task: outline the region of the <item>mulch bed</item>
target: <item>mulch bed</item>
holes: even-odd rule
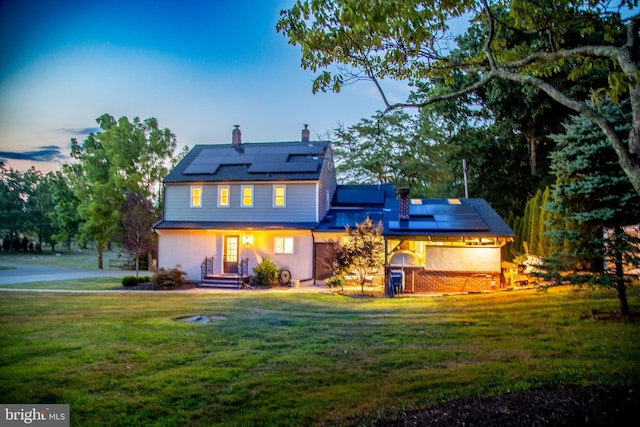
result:
[[[509,427],[536,426],[560,426],[564,427],[577,426],[636,426],[640,417],[640,387],[593,386],[587,387],[570,387],[561,386],[554,388],[542,388],[506,394],[498,397],[457,399],[430,409],[406,412],[395,416],[392,420],[377,422],[376,426],[400,427],[417,426],[460,427],[482,426]]]

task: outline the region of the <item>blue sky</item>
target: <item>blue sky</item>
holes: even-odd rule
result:
[[[304,123],[308,122],[313,138],[337,127],[339,123],[351,125],[383,108],[382,102],[372,86],[364,83],[351,86],[339,93],[311,94],[311,84],[314,74],[299,67],[299,47],[290,46],[283,35],[274,31],[280,10],[291,6],[295,0],[204,1],[122,0],[99,1],[87,0],[0,0],[0,160],[17,169],[26,169],[32,165],[41,170],[52,170],[68,158],[70,138],[82,139],[96,127],[95,119],[106,112],[115,117],[156,117],[160,125],[176,134],[180,146],[229,142],[234,124],[240,124],[244,142],[289,141],[298,139]],[[397,96],[403,98],[409,92],[399,84],[394,86]]]

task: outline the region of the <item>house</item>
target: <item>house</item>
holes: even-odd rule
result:
[[[272,143],[242,143],[240,129],[236,126],[232,133],[232,144],[195,146],[164,180],[164,218],[154,226],[159,240],[159,267],[171,268],[180,265],[189,280],[204,282],[251,273],[252,268],[268,256],[290,278],[302,281],[322,281],[331,275],[326,262],[329,241],[346,237],[345,226],[354,227],[368,217],[382,224],[386,256],[381,282],[388,283],[390,277],[400,277],[403,292],[440,292],[479,291],[499,288],[501,281],[501,248],[516,235],[483,199],[411,199],[407,189],[397,190],[395,185],[337,185],[330,142],[310,140],[306,125],[299,141]]]
[[[174,267],[178,264],[187,273],[187,280],[202,281],[204,263],[206,276],[227,275],[250,272],[266,256],[297,280],[313,279],[313,230],[329,209],[337,185],[330,143],[311,141],[306,126],[299,141],[279,143],[243,143],[240,129],[236,126],[232,133],[232,143],[224,145],[197,145],[188,154],[164,179],[163,219],[153,227],[158,234],[159,248],[158,267]],[[240,264],[245,271],[237,270]],[[241,265],[239,260],[249,260]]]

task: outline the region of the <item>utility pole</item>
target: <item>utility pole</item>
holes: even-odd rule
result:
[[[464,159],[462,160],[463,166],[464,184],[465,190],[465,198],[469,198],[468,186],[467,169],[467,164],[466,159]]]

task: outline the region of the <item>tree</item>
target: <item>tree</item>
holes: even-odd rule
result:
[[[53,187],[54,174],[50,172],[44,175],[38,170],[35,184],[27,202],[27,208],[29,212],[29,229],[37,235],[38,239],[38,243],[37,247],[40,252],[44,243],[48,243],[55,252],[55,229],[51,221],[49,213],[54,210]]]
[[[66,176],[72,175],[70,171],[67,171],[68,165],[63,165],[65,172],[56,171],[51,177],[51,195],[53,202],[53,209],[46,214],[54,230],[53,240],[67,243],[67,250],[71,249],[71,238],[78,233],[81,220],[78,209],[81,202],[75,194]]]
[[[290,44],[302,46],[301,67],[316,72],[323,69],[313,82],[313,91],[339,90],[345,85],[364,79],[371,81],[379,91],[387,111],[407,107],[419,107],[471,93],[497,79],[510,81],[537,88],[565,107],[588,118],[602,130],[616,153],[619,165],[628,177],[636,192],[640,194],[640,73],[638,61],[640,54],[640,14],[623,20],[620,13],[637,6],[638,0],[618,0],[613,10],[607,9],[612,3],[595,0],[445,0],[437,2],[410,0],[400,2],[369,0],[298,0],[289,10],[283,10],[276,28],[287,36]],[[571,67],[570,80],[594,73],[605,73],[608,77],[609,87],[599,89],[606,92],[613,101],[629,96],[632,113],[631,128],[627,136],[617,133],[612,123],[583,99],[555,85],[552,76],[564,70],[566,65]],[[391,79],[418,82],[441,78],[450,83],[459,74],[474,75],[466,86],[418,100],[396,103],[390,103],[383,88],[383,79]],[[449,28],[450,19],[458,19],[469,14],[475,21],[483,23],[483,32],[478,34],[482,41],[482,52],[473,56],[458,55],[451,43],[453,36]],[[582,43],[594,31],[593,21],[605,21],[605,32],[597,43]],[[514,33],[521,33],[523,42],[511,44]],[[583,40],[566,37],[569,33],[583,35]],[[626,34],[626,41],[618,43],[621,34]]]
[[[10,251],[19,250],[19,247],[15,246],[14,242],[25,222],[25,203],[26,197],[23,179],[21,172],[10,167],[8,169],[3,162],[0,171],[0,228],[5,235],[6,246],[5,250]]]
[[[355,274],[360,285],[362,293],[364,294],[364,285],[367,276],[373,275],[379,272],[384,262],[384,240],[382,236],[382,223],[374,225],[369,217],[363,223],[359,224],[354,228],[347,226],[346,229],[348,236],[343,243],[335,242],[331,242],[334,259],[333,264],[339,275],[351,274]]]
[[[442,193],[447,190],[454,177],[444,172],[448,167],[446,160],[447,148],[444,143],[444,137],[432,122],[413,117],[402,111],[396,111],[390,114],[364,119],[357,124],[347,128],[343,126],[335,130],[335,138],[332,145],[337,165],[336,170],[346,183],[377,184],[393,183],[411,188],[414,194],[424,196],[431,195],[450,196]]]
[[[562,279],[582,283],[586,280],[590,283],[616,289],[622,315],[629,315],[629,308],[626,295],[627,281],[624,275],[624,266],[636,266],[640,264],[640,240],[636,234],[627,232],[629,226],[637,226],[640,222],[640,196],[634,190],[627,177],[617,166],[616,156],[600,129],[584,117],[578,115],[565,125],[565,133],[552,136],[558,144],[557,150],[552,154],[553,170],[557,177],[547,208],[557,216],[550,236],[558,245],[558,250],[551,256],[550,263],[556,270],[574,271]],[[627,103],[615,106],[609,103],[594,107],[612,123],[618,123],[617,131],[621,133],[629,132]],[[587,276],[579,273],[589,271]]]
[[[125,201],[121,209],[122,216],[121,223],[122,247],[129,255],[135,259],[136,267],[136,277],[138,276],[139,268],[139,261],[140,257],[147,256],[154,252],[156,246],[155,241],[154,234],[150,232],[153,225],[157,220],[157,216],[150,201],[141,196],[128,190]],[[151,265],[149,258],[148,265]]]
[[[67,169],[68,176],[72,181],[72,186],[80,202],[79,210],[82,220],[80,231],[84,239],[95,239],[98,250],[98,268],[103,268],[103,251],[111,240],[121,241],[120,227],[122,215],[118,208],[123,205],[128,190],[150,201],[155,208],[160,205],[160,184],[163,177],[168,173],[171,162],[177,161],[181,157],[173,155],[177,145],[175,137],[168,129],[159,129],[156,118],[150,118],[143,121],[136,117],[131,121],[125,116],[116,121],[112,116],[105,114],[97,119],[101,132],[89,134],[82,144],[73,139],[71,156],[78,161]]]

